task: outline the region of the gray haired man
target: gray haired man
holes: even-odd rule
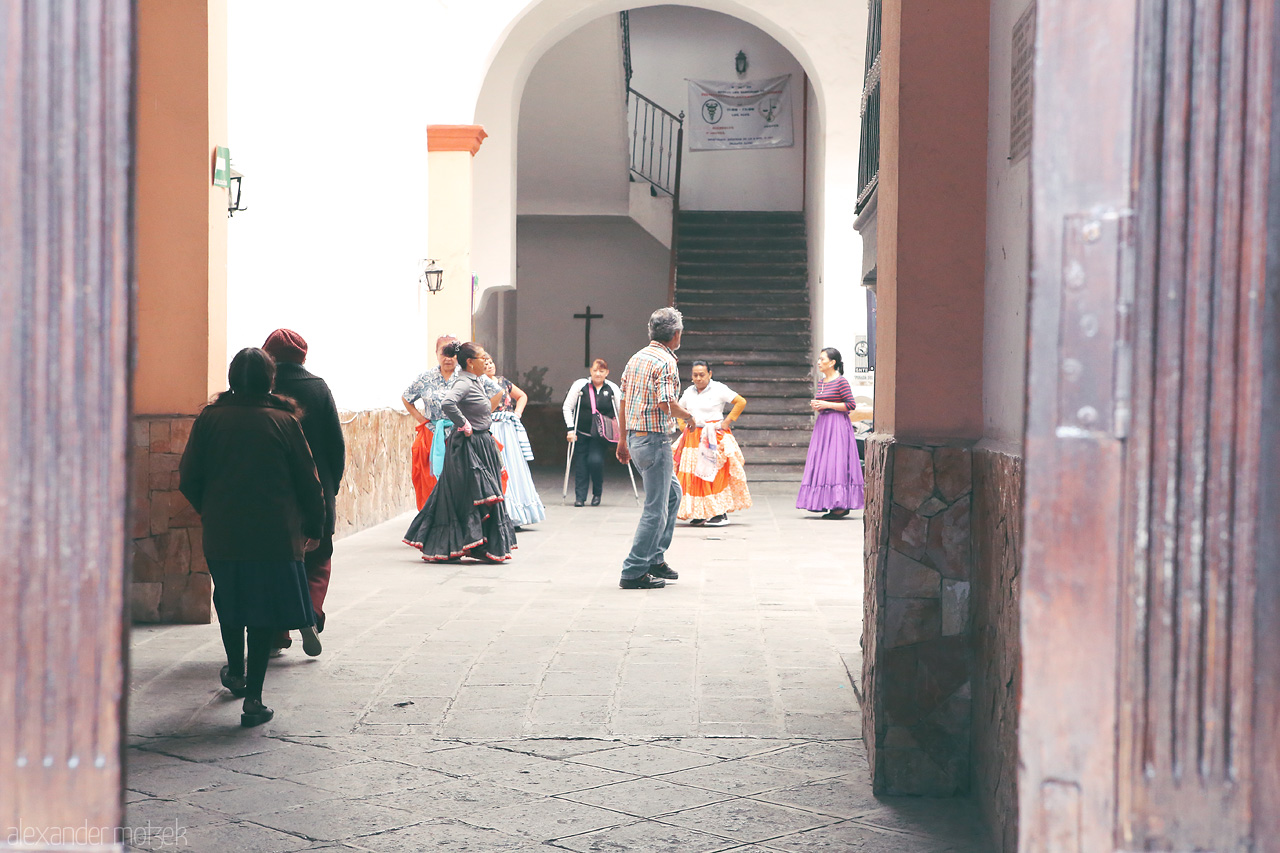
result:
[[[675,351],[679,349],[683,327],[681,312],[669,307],[656,310],[649,319],[649,344],[630,358],[621,377],[618,416],[626,437],[618,442],[616,456],[624,464],[634,461],[641,474],[645,490],[645,500],[630,551],[624,562],[620,582],[623,589],[651,589],[664,587],[667,580],[676,580],[679,574],[665,562],[665,553],[671,542],[682,493],[674,472],[672,451],[668,435],[675,429],[674,417],[690,419],[690,414],[679,405],[679,381]]]

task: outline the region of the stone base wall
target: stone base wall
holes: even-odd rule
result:
[[[411,477],[411,452],[416,433],[416,421],[405,412],[388,409],[340,414],[346,445],[346,470],[338,492],[335,536],[339,538],[363,530],[417,508]]]
[[[939,796],[965,795],[970,788],[973,666],[970,632],[971,542],[972,452],[969,446],[907,445],[877,434],[867,441],[866,582],[863,685],[864,727],[876,793]]]
[[[134,622],[209,623],[212,611],[212,582],[203,556],[201,520],[178,490],[178,467],[195,416],[138,416],[133,421],[130,466],[130,482],[132,554],[131,612]]]
[[[1023,460],[1020,456],[977,448],[974,453],[974,532],[975,570],[973,604],[975,655],[979,664],[974,675],[974,763],[975,795],[999,853],[1013,853],[1017,850],[1018,826],[1017,800],[1018,712],[1021,686],[1020,617],[1019,613],[1022,524]]]
[[[203,557],[200,519],[178,490],[178,465],[195,417],[139,415],[134,418],[130,473],[132,568],[131,603],[134,623],[203,624],[212,621],[212,581]],[[337,538],[372,526],[416,508],[410,473],[410,457],[416,424],[408,414],[385,409],[341,415],[347,448],[346,472],[337,497]]]

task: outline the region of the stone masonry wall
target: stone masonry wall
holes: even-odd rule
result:
[[[178,490],[178,465],[195,416],[141,416],[134,417],[130,473],[132,564],[131,606],[133,622],[174,624],[210,622],[212,613],[212,581],[203,557],[200,519]],[[341,415],[347,448],[347,468],[338,496],[336,537],[341,537],[387,520],[415,508],[410,472],[410,453],[415,433],[413,420],[406,414],[386,409]]]
[[[867,579],[864,631],[864,722],[875,790],[879,793],[942,796],[964,795],[970,788],[972,661],[970,629],[972,454],[968,446],[910,446],[879,435],[868,442]]]
[[[1020,697],[1020,587],[1023,475],[1023,461],[1020,456],[980,449],[974,452],[974,527],[975,569],[973,607],[976,666],[974,677],[974,729],[975,795],[999,853],[1013,853],[1017,848],[1018,826],[1017,801],[1018,712]]]

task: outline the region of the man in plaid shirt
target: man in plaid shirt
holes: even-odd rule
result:
[[[674,472],[672,448],[668,436],[675,428],[674,416],[689,420],[691,415],[679,405],[679,382],[675,352],[679,349],[683,326],[681,313],[673,308],[660,308],[652,314],[648,323],[650,344],[629,359],[621,379],[618,418],[626,437],[618,442],[616,456],[624,464],[634,461],[641,474],[645,489],[645,500],[630,552],[624,562],[619,586],[625,589],[651,589],[664,587],[667,580],[676,580],[679,574],[665,562],[665,553],[671,542],[682,493]]]

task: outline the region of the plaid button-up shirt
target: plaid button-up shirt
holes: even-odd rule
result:
[[[625,429],[635,431],[665,433],[675,428],[674,418],[658,407],[660,403],[677,401],[679,397],[679,381],[676,356],[667,346],[652,340],[647,347],[637,352],[628,362],[621,378],[620,387],[624,399],[626,420]]]

